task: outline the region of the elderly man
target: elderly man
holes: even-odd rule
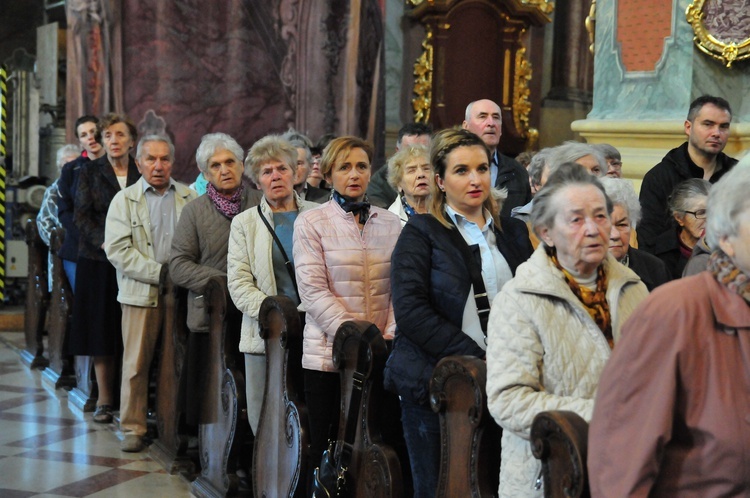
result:
[[[502,133],[502,119],[500,107],[494,101],[483,99],[469,103],[466,109],[462,127],[478,135],[489,149],[492,155],[492,162],[490,166],[492,185],[496,188],[507,188],[508,195],[502,206],[501,216],[511,216],[511,212],[514,207],[526,205],[532,198],[528,173],[525,168],[513,159],[502,154],[497,150]]]
[[[684,126],[684,131],[688,138],[687,142],[668,152],[661,162],[648,171],[644,177],[640,192],[640,200],[643,211],[642,220],[638,227],[638,240],[640,248],[653,253],[655,244],[660,235],[673,229],[667,207],[667,200],[677,184],[690,178],[701,178],[712,183],[716,182],[738,162],[722,152],[727,144],[732,114],[731,109],[727,101],[719,97],[703,95],[692,102]]]
[[[116,269],[119,289],[118,298],[122,308],[123,361],[120,410],[121,428],[124,436],[121,446],[122,451],[139,453],[144,447],[142,438],[146,432],[146,422],[149,369],[163,320],[163,314],[158,291],[161,273],[169,259],[173,234],[183,207],[198,195],[193,190],[171,179],[172,162],[174,157],[174,147],[168,137],[156,135],[142,137],[137,147],[136,162],[142,177],[138,182],[118,193],[112,201],[106,219],[104,249],[110,261]]]

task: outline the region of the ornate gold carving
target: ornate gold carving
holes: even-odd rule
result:
[[[432,98],[433,64],[433,47],[432,42],[433,34],[430,27],[426,25],[426,33],[425,40],[422,42],[423,52],[416,61],[414,65],[414,74],[416,77],[414,83],[414,92],[417,96],[411,100],[414,111],[414,122],[429,123]]]
[[[750,58],[750,37],[744,39],[737,42],[728,42],[717,39],[708,29],[705,22],[705,12],[704,10],[705,0],[695,0],[686,8],[686,16],[687,20],[692,26],[695,34],[694,38],[694,42],[701,51],[725,64],[727,68],[730,68],[734,62]]]
[[[515,127],[525,138],[529,138],[530,131],[529,124],[529,114],[531,110],[529,82],[532,76],[531,64],[526,60],[525,56],[526,48],[522,46],[516,51],[515,62],[515,77],[513,97],[513,116]],[[521,33],[523,36],[524,29]]]
[[[590,8],[589,15],[585,19],[584,24],[589,36],[590,43],[589,50],[592,55],[595,53],[595,38],[596,16],[596,0],[592,0]]]
[[[549,14],[553,11],[555,6],[554,2],[549,1],[545,0],[520,0],[520,3],[536,7],[545,14]]]

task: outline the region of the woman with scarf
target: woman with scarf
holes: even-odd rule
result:
[[[427,214],[427,205],[433,182],[432,166],[429,159],[429,152],[426,146],[417,144],[405,146],[393,155],[388,162],[388,183],[400,194],[388,209],[399,217],[403,227],[414,214]]]
[[[493,303],[489,319],[487,355],[487,395],[489,412],[503,429],[499,497],[542,497],[543,493],[540,474],[541,463],[533,457],[529,440],[532,421],[539,412],[551,410],[569,410],[590,421],[600,374],[620,336],[620,327],[649,292],[634,272],[617,262],[609,251],[612,205],[599,180],[578,163],[564,163],[553,173],[535,197],[531,215],[531,224],[541,243],[527,262],[519,266],[513,279],[505,285]]]
[[[292,235],[295,221],[299,213],[319,205],[301,200],[294,189],[294,182],[297,172],[297,149],[290,143],[278,135],[269,135],[256,142],[249,151],[245,160],[245,165],[251,178],[261,189],[262,197],[258,206],[242,213],[233,220],[231,226],[227,259],[228,289],[234,304],[243,315],[239,348],[245,358],[246,395],[248,419],[254,434],[258,428],[263,398],[266,375],[265,344],[259,333],[259,312],[262,303],[267,296],[284,295],[299,305],[298,295],[294,275],[294,262],[292,248]]]
[[[192,426],[197,425],[200,404],[201,380],[206,377],[204,370],[208,363],[206,355],[209,349],[209,326],[208,315],[203,296],[204,290],[210,278],[227,275],[227,256],[230,225],[235,216],[258,203],[261,196],[259,192],[244,187],[242,181],[244,166],[242,161],[243,149],[232,137],[223,133],[214,133],[203,136],[196,153],[196,162],[202,174],[208,181],[205,194],[186,205],[182,212],[173,238],[169,268],[171,279],[177,285],[188,289],[188,327],[190,331],[187,358],[187,383],[189,387],[186,392],[187,423]]]
[[[300,214],[295,224],[294,237],[294,261],[302,306],[306,311],[302,364],[304,371],[304,386],[310,426],[310,460],[312,468],[319,462],[329,437],[336,437],[339,417],[340,393],[339,376],[332,362],[332,346],[336,331],[343,322],[350,320],[366,320],[376,325],[387,339],[393,339],[395,324],[391,296],[390,273],[391,255],[402,227],[397,215],[370,205],[365,195],[371,175],[372,146],[357,137],[346,136],[332,140],[323,151],[320,169],[327,183],[332,186],[332,199],[319,207]]]
[[[713,186],[708,196],[706,234],[708,245],[715,248],[709,259],[707,271],[666,284],[656,289],[623,327],[622,338],[602,374],[589,433],[589,475],[592,497],[631,496],[690,497],[750,495],[750,475],[747,456],[750,451],[750,308],[750,167],[750,158],[737,165]]]

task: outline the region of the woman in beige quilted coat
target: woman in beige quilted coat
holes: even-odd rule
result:
[[[535,198],[531,219],[532,226],[541,243],[528,261],[518,267],[515,277],[505,285],[493,303],[488,326],[487,375],[487,394],[490,413],[503,429],[499,497],[542,497],[541,465],[532,455],[529,440],[530,426],[536,414],[550,410],[570,410],[590,421],[600,374],[619,335],[621,325],[649,292],[636,274],[616,261],[608,252],[612,205],[599,181],[578,164],[566,162],[555,172]]]

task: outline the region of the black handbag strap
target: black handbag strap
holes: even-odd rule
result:
[[[260,218],[268,229],[280,252],[285,261],[285,265],[293,284],[298,301],[301,301],[298,290],[294,268],[281,243],[273,228],[270,225],[262,213],[261,205],[259,204],[257,208]]]
[[[472,251],[471,247],[478,247],[477,245],[469,246],[459,231],[458,227],[454,225],[454,229],[448,230],[455,246],[460,250],[465,261],[468,267],[473,286],[474,296],[481,328],[486,337],[487,331],[488,321],[490,310],[490,304],[483,279],[481,273],[481,265],[476,265],[476,260]]]

